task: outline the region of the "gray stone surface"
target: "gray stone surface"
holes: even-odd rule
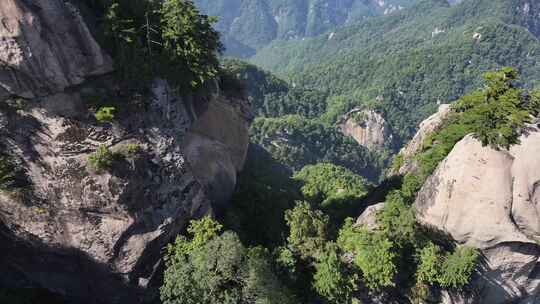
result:
[[[69,2],[58,0],[1,0],[0,5],[0,59],[0,98],[11,95],[23,96],[28,98],[47,95],[61,91],[67,87],[82,83],[88,77],[112,71],[112,61],[95,41],[79,13]]]
[[[437,112],[425,120],[421,123],[417,132],[413,138],[399,153],[403,158],[403,163],[397,172],[391,172],[391,174],[399,174],[403,175],[409,173],[415,172],[417,169],[417,163],[412,157],[421,149],[423,144],[427,137],[440,127],[446,117],[452,112],[449,104],[444,104],[439,107],[438,112]]]
[[[540,293],[540,229],[540,200],[538,194],[540,187],[540,131],[532,126],[529,131],[521,137],[521,144],[514,146],[508,151],[497,151],[489,147],[484,147],[470,135],[459,142],[424,185],[419,193],[415,204],[419,221],[450,234],[457,242],[478,248],[482,251],[482,273],[473,284],[481,291],[481,303],[491,304],[516,303],[535,303],[530,301]]]
[[[344,135],[352,137],[356,142],[372,150],[381,149],[385,147],[385,145],[391,145],[392,141],[392,135],[387,123],[380,113],[370,110],[361,110],[357,109],[347,113],[339,124],[341,131]]]
[[[106,274],[130,285],[142,287],[153,280],[164,247],[192,218],[211,213],[215,205],[225,203],[234,190],[237,172],[242,168],[247,149],[248,135],[248,121],[239,104],[243,100],[228,101],[220,97],[190,100],[164,94],[167,85],[163,82],[157,82],[154,88],[155,98],[147,111],[131,114],[109,124],[99,124],[86,112],[72,112],[73,117],[58,116],[56,102],[29,102],[25,109],[8,116],[8,127],[0,131],[2,138],[8,138],[3,144],[19,158],[27,172],[31,187],[26,195],[0,192],[0,220],[6,227],[11,237],[22,242],[36,241],[40,248],[47,248],[48,253],[38,257],[46,261],[58,259],[58,253],[52,249],[78,251],[77,255],[66,255],[65,262],[75,268],[90,268],[86,262],[76,262],[79,255],[87,256],[92,262],[108,270]],[[31,280],[33,285],[47,288],[64,294],[95,298],[104,303],[110,303],[111,295],[97,290],[101,285],[90,280],[96,273],[81,273],[82,278],[61,268],[45,268],[41,271],[56,274],[56,280],[50,280],[44,275],[37,275],[29,262],[17,258],[17,248],[8,254],[17,269]],[[128,144],[138,144],[142,151],[137,158],[115,161],[112,169],[97,173],[88,164],[88,156],[102,144],[119,153]],[[191,103],[207,104],[204,108],[191,119]],[[219,118],[204,120],[215,109],[228,111]],[[74,94],[70,101],[76,103],[81,100]],[[221,134],[211,131],[217,129],[223,130]],[[84,107],[74,105],[71,110]]]
[[[377,203],[379,204],[372,205],[366,208],[357,220],[355,224],[355,226],[361,226],[365,227],[369,230],[373,230],[377,229],[378,225],[377,220],[377,214],[383,209],[385,204],[383,203]]]

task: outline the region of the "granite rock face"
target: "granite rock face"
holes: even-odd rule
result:
[[[0,97],[12,95],[22,96],[28,98],[47,95],[81,83],[88,77],[102,74],[112,71],[112,61],[95,41],[79,13],[69,2],[58,0],[3,0],[0,5]]]
[[[386,146],[390,146],[392,142],[392,135],[387,123],[380,113],[370,110],[353,110],[345,115],[339,125],[342,133],[353,138],[359,144],[366,147],[371,150],[376,150],[384,148]]]
[[[73,303],[143,303],[145,296],[152,296],[159,279],[163,249],[186,225],[189,220],[212,213],[226,204],[235,187],[237,172],[242,168],[248,148],[248,130],[251,112],[243,97],[225,97],[215,87],[200,95],[174,93],[166,81],[157,79],[151,85],[152,93],[144,97],[142,109],[120,111],[111,123],[99,123],[85,101],[86,94],[99,92],[95,81],[87,81],[89,77],[102,80],[115,90],[114,79],[106,75],[111,69],[111,60],[94,40],[76,9],[64,0],[6,0],[0,2],[0,88],[0,152],[9,154],[25,171],[28,187],[15,192],[0,191],[0,286],[18,288],[43,288],[71,299]],[[99,171],[89,164],[88,157],[103,145],[114,154],[111,168]]]
[[[428,136],[438,129],[451,112],[451,108],[449,104],[444,104],[439,106],[439,108],[437,112],[423,121],[420,125],[417,132],[411,141],[400,151],[399,155],[403,158],[403,162],[397,172],[391,172],[391,174],[395,174],[406,175],[404,174],[415,172],[418,168],[417,162],[413,158],[414,155],[421,150],[424,142]]]
[[[540,293],[540,160],[540,131],[535,127],[531,127],[521,138],[521,143],[512,147],[509,151],[497,151],[489,147],[484,147],[470,135],[459,142],[424,185],[418,195],[415,205],[419,222],[450,234],[459,243],[478,248],[482,251],[481,273],[474,283],[481,293],[479,303],[499,304],[506,303],[538,303]]]
[[[371,231],[375,230],[379,228],[379,226],[377,222],[377,214],[383,210],[385,205],[385,203],[379,203],[367,207],[357,219],[355,223],[355,226],[360,227],[364,227],[369,230]]]
[[[10,237],[24,243],[34,240],[39,244],[34,253],[48,250],[48,254],[20,258],[17,248],[3,253],[22,274],[36,285],[64,294],[95,298],[98,303],[112,303],[110,296],[126,289],[120,289],[113,293],[99,292],[100,284],[91,283],[94,272],[73,274],[62,267],[89,268],[85,263],[75,263],[79,255],[85,255],[96,264],[108,268],[110,276],[128,284],[143,288],[153,280],[155,271],[159,265],[162,248],[193,218],[202,216],[225,204],[232,193],[236,183],[236,173],[242,168],[247,150],[248,134],[248,116],[244,110],[242,100],[228,100],[215,95],[208,99],[166,98],[164,83],[158,82],[154,88],[155,97],[147,111],[130,115],[111,124],[99,124],[86,112],[73,111],[70,116],[55,114],[55,106],[45,101],[29,102],[25,109],[7,115],[7,127],[1,131],[4,146],[15,155],[26,171],[31,186],[28,192],[20,195],[0,192],[0,220],[10,233]],[[26,261],[39,257],[44,262],[58,257],[52,248],[75,250],[80,253],[65,258],[66,264],[40,271],[57,277],[56,282],[38,274]],[[88,164],[89,156],[102,144],[118,156],[111,169],[98,172]],[[135,156],[125,156],[128,145],[137,145],[141,151]],[[75,109],[82,108],[78,94],[72,94],[70,99]],[[79,277],[83,286],[70,286]],[[195,102],[203,109],[192,107]]]

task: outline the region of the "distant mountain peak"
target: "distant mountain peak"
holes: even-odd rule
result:
[[[331,0],[249,0],[194,0],[197,5],[203,13],[219,17],[219,21],[216,27],[222,33],[223,39],[229,55],[240,57],[249,57],[258,49],[268,44],[274,40],[283,40],[298,39],[315,36],[332,30],[343,25],[363,20],[368,17],[393,14],[415,4],[419,0],[351,0],[347,1]]]

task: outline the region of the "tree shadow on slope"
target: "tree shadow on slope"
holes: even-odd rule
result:
[[[236,232],[240,237],[243,243],[250,246],[255,245],[263,245],[272,247],[281,244],[286,238],[288,230],[284,217],[285,210],[293,208],[296,200],[301,199],[298,183],[292,179],[292,171],[276,160],[263,148],[256,144],[250,144],[246,163],[243,170],[239,176],[235,192],[231,200],[228,210],[218,210],[218,216],[223,218],[226,227]]]

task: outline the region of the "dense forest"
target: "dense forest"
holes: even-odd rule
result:
[[[444,0],[428,0],[419,2],[416,6],[390,16],[372,18],[311,39],[287,41],[276,41],[258,52],[251,61],[287,79],[296,86],[321,90],[328,94],[326,111],[333,119],[357,106],[372,107],[382,112],[403,143],[411,137],[420,121],[435,111],[437,104],[451,102],[480,85],[482,73],[505,66],[513,66],[519,70],[523,81],[529,86],[538,86],[540,51],[538,41],[539,28],[534,16],[524,17],[515,13],[514,7],[519,7],[519,1],[465,1],[458,5],[451,6]]]
[[[408,4],[413,7],[384,16],[376,16],[339,27],[335,26],[328,32],[313,38],[276,40],[258,50],[250,60],[255,66],[235,59],[225,59],[223,66],[244,82],[256,116],[251,129],[252,141],[261,145],[276,158],[294,170],[322,161],[344,166],[374,181],[379,180],[388,166],[390,156],[413,136],[419,123],[435,111],[440,103],[450,103],[482,84],[482,73],[506,66],[513,66],[520,72],[522,84],[530,88],[537,87],[540,68],[540,45],[537,38],[539,26],[533,17],[516,14],[512,8],[520,4],[515,1],[468,1],[450,4],[445,1],[426,0]],[[369,109],[381,114],[386,120],[393,136],[382,151],[370,151],[342,134],[338,126],[344,115],[354,109]]]
[[[380,1],[370,0],[364,1],[348,0],[344,1],[336,0],[255,0],[251,1],[239,0],[196,0],[195,3],[202,12],[208,15],[220,17],[215,29],[221,32],[224,43],[227,48],[225,54],[237,57],[249,57],[255,54],[257,50],[276,40],[284,40],[315,36],[342,25],[356,22],[371,16],[386,15],[394,13],[414,4],[418,0],[394,0]]]
[[[438,130],[426,139],[421,150],[413,157],[419,164],[417,171],[398,178],[391,178],[384,181],[377,187],[346,168],[327,163],[306,166],[294,173],[261,148],[253,148],[230,209],[225,216],[224,223],[247,244],[269,248],[277,275],[288,289],[281,287],[282,294],[273,296],[280,301],[289,301],[291,293],[297,298],[290,303],[360,303],[367,295],[418,303],[425,300],[436,301],[441,289],[468,290],[467,284],[473,274],[479,253],[473,248],[457,245],[445,236],[416,222],[412,204],[418,190],[459,140],[472,133],[485,145],[498,149],[506,149],[519,142],[518,138],[540,109],[540,92],[526,90],[517,85],[518,75],[515,69],[506,68],[484,75],[486,86],[460,98],[452,107],[452,112]],[[356,215],[375,199],[384,199],[385,205],[377,214],[377,228],[358,226],[350,216]],[[394,166],[399,166],[402,159],[396,158]],[[221,234],[212,232],[215,238],[222,238]],[[352,254],[353,259],[345,258],[347,254]]]

